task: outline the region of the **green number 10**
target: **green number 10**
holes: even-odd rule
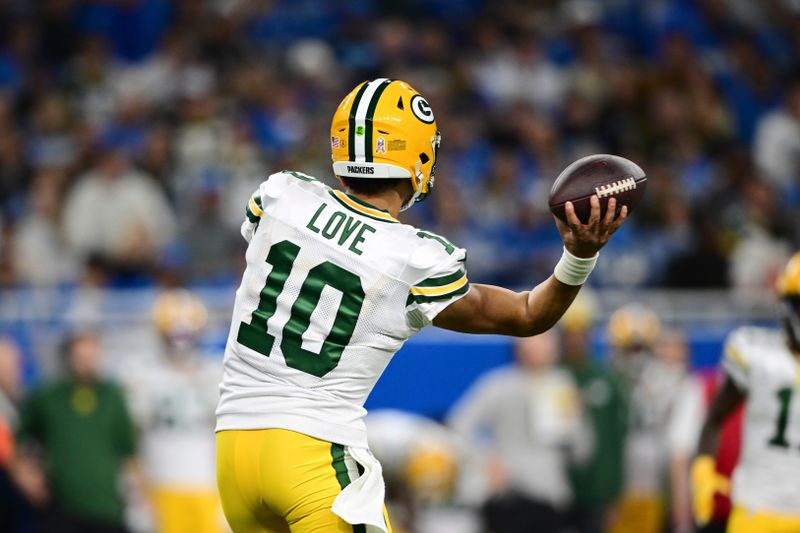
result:
[[[280,347],[287,365],[292,368],[320,377],[334,369],[338,364],[344,349],[349,343],[355,328],[365,297],[359,276],[328,261],[326,261],[310,269],[291,308],[290,317],[283,330]],[[241,321],[237,339],[240,344],[269,357],[276,338],[268,332],[267,323],[276,311],[278,298],[283,290],[294,263],[300,251],[300,247],[289,241],[281,241],[271,247],[266,259],[272,269],[261,292],[258,305],[251,315],[250,325]],[[318,354],[302,348],[302,336],[310,326],[312,314],[318,305],[325,285],[341,291],[342,296],[332,327]]]

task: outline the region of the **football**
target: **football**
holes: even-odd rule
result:
[[[622,157],[606,154],[597,154],[582,158],[574,162],[561,172],[552,186],[549,199],[549,206],[552,213],[566,223],[565,204],[568,200],[573,203],[576,214],[582,223],[587,223],[591,211],[590,197],[596,194],[600,200],[601,216],[605,215],[609,200],[616,197],[618,213],[622,206],[628,206],[628,215],[634,209],[641,199],[646,189],[646,174],[636,163]]]

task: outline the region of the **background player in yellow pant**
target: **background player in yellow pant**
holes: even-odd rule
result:
[[[152,317],[159,344],[158,353],[136,354],[142,357],[129,357],[127,363],[120,363],[117,372],[128,393],[132,410],[140,430],[144,471],[149,481],[156,533],[220,533],[224,526],[219,497],[215,486],[213,425],[215,404],[218,398],[216,386],[221,371],[219,363],[203,355],[198,348],[198,341],[207,319],[207,310],[198,297],[186,290],[174,289],[160,293],[154,304]]]
[[[334,171],[348,191],[334,190],[305,173],[286,171],[271,175],[250,198],[241,232],[248,242],[247,267],[237,294],[224,362],[224,372],[217,415],[217,477],[226,517],[236,532],[328,533],[337,531],[390,532],[384,509],[384,486],[380,464],[368,450],[363,404],[389,361],[407,339],[429,324],[457,331],[531,336],[551,328],[567,308],[594,267],[598,252],[624,220],[628,210],[623,206],[618,217],[613,197],[602,220],[597,195],[591,197],[592,213],[586,225],[579,221],[570,202],[565,206],[569,223],[557,223],[566,249],[552,276],[531,291],[518,293],[488,285],[469,285],[465,268],[466,252],[440,236],[398,222],[398,212],[425,198],[432,189],[440,139],[433,112],[426,99],[403,81],[378,79],[360,84],[342,102],[333,117],[330,139]]]
[[[777,285],[784,331],[761,328],[745,327],[735,330],[726,341],[723,365],[726,375],[725,381],[713,402],[702,432],[699,447],[699,456],[695,459],[692,470],[695,520],[702,525],[712,518],[714,493],[727,493],[731,485],[734,508],[727,530],[733,533],[794,533],[800,530],[800,408],[797,404],[800,391],[800,256],[797,252],[789,262]],[[742,401],[746,402],[743,429],[743,449],[731,483],[716,472],[714,461],[721,425]]]

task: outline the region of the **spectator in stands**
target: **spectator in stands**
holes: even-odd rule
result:
[[[753,147],[753,158],[758,168],[769,181],[780,190],[794,194],[797,199],[800,195],[800,70],[787,82],[783,105],[760,117],[757,127]]]
[[[124,504],[120,491],[121,475],[129,468],[133,478],[141,485],[143,479],[138,473],[135,457],[136,445],[133,424],[121,392],[116,386],[100,377],[101,346],[98,337],[91,333],[82,332],[71,335],[64,344],[63,355],[66,368],[65,377],[42,386],[30,393],[21,410],[18,432],[20,460],[29,461],[40,453],[40,464],[47,481],[46,486],[23,486],[30,500],[43,508],[41,532],[86,533],[114,533],[126,531],[123,521]]]
[[[560,532],[563,514],[572,501],[568,470],[572,464],[585,460],[591,452],[592,444],[591,428],[582,411],[579,390],[569,374],[555,365],[558,357],[558,339],[553,331],[541,335],[519,340],[515,349],[515,365],[495,371],[483,377],[469,390],[450,415],[450,425],[480,454],[485,470],[487,498],[482,510],[486,528],[497,533],[529,532],[533,529],[541,533]]]
[[[122,270],[137,269],[148,265],[162,248],[172,240],[175,230],[175,218],[162,191],[150,177],[141,173],[130,165],[128,152],[120,139],[109,139],[100,154],[98,164],[86,174],[80,177],[67,198],[64,210],[64,225],[68,242],[76,253],[85,258],[92,254],[98,254],[112,261]]]
[[[329,126],[320,110],[333,108],[350,82],[382,75],[408,79],[432,100],[445,137],[439,175],[449,190],[460,190],[466,238],[483,249],[472,255],[493,258],[501,248],[505,259],[475,266],[483,281],[521,284],[550,274],[535,266],[560,253],[560,243],[540,232],[550,183],[564,166],[587,152],[616,152],[637,161],[648,172],[650,208],[643,204],[615,246],[621,252],[599,269],[594,283],[680,287],[725,287],[739,283],[739,271],[728,277],[728,266],[759,254],[750,244],[800,246],[800,231],[777,235],[776,244],[738,232],[723,237],[719,228],[731,225],[729,205],[744,203],[751,192],[736,167],[724,163],[738,153],[746,154],[741,169],[756,160],[758,171],[791,211],[798,203],[798,82],[779,83],[799,68],[793,44],[799,19],[790,2],[770,2],[662,0],[655,9],[629,1],[528,2],[500,1],[431,2],[422,24],[415,3],[399,3],[388,11],[381,2],[343,3],[303,0],[302,18],[291,1],[274,6],[252,2],[198,2],[190,9],[178,9],[165,0],[150,0],[121,7],[112,3],[0,2],[0,202],[3,230],[12,241],[16,232],[28,233],[19,242],[31,242],[29,224],[40,172],[58,170],[67,182],[64,224],[68,244],[83,258],[98,251],[112,267],[136,270],[137,281],[154,282],[147,267],[181,226],[194,222],[191,190],[211,175],[221,183],[222,220],[235,235],[241,197],[272,170],[294,166],[321,178],[332,178],[326,146],[305,141]],[[93,177],[108,174],[110,156],[120,146],[167,194],[137,191],[101,178],[110,196],[87,208],[76,200],[102,188]],[[407,222],[448,227],[455,211],[445,202],[426,202]],[[14,280],[8,257],[0,257],[0,275],[6,283],[35,282],[20,267]],[[352,30],[367,21],[380,30],[363,35]],[[680,226],[680,243],[659,244],[674,238],[675,223]],[[138,175],[128,163],[123,174]],[[143,197],[129,204],[128,195]]]
[[[509,32],[498,31],[500,28],[483,28],[486,33],[494,33],[493,42],[475,58],[472,74],[477,88],[490,103],[501,108],[518,101],[529,103],[546,111],[556,109],[564,94],[565,82],[563,72],[554,65],[546,55],[539,40],[530,28],[520,28],[509,36]],[[485,20],[483,24],[492,24]]]
[[[227,276],[238,258],[236,251],[240,249],[240,239],[223,223],[220,206],[221,185],[210,179],[195,188],[200,189],[187,195],[192,199],[192,207],[182,222],[179,234],[182,244],[186,247],[188,277],[192,282],[209,283],[228,281]]]
[[[571,529],[579,533],[600,533],[606,530],[622,492],[624,475],[624,448],[628,423],[628,405],[616,377],[605,365],[594,358],[591,352],[590,331],[596,304],[591,293],[584,289],[559,322],[561,334],[563,365],[572,375],[580,389],[584,409],[591,421],[594,437],[594,450],[587,462],[572,467],[571,476],[574,500],[567,518]]]
[[[56,169],[39,171],[33,179],[26,213],[20,218],[12,247],[12,258],[17,281],[35,286],[56,286],[62,283],[74,281],[78,276],[77,261],[65,241],[61,227],[62,191],[66,180],[63,172]]]

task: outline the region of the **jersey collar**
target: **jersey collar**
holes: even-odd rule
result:
[[[331,190],[331,195],[343,206],[349,210],[375,220],[392,223],[400,223],[388,211],[378,208],[351,195],[345,193],[339,190]]]

